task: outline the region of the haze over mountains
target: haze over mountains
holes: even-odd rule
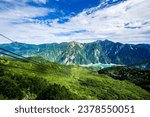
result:
[[[61,63],[70,64],[87,64],[94,63],[92,64],[98,63],[102,63],[107,64],[111,63],[118,64],[131,64],[136,63],[140,61],[146,60],[150,60],[150,44],[139,44],[137,45],[129,44],[115,43],[108,40],[104,40],[106,41],[98,41],[90,43],[67,42],[59,43],[61,44],[55,43],[48,44],[34,45],[22,43],[16,43],[18,42],[7,44],[1,44],[0,47],[16,53],[27,57],[36,56],[40,56],[49,61]]]

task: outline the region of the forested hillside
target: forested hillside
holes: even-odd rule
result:
[[[129,80],[127,80],[113,79],[112,76],[108,76],[103,74],[101,75],[91,71],[87,68],[82,67],[77,65],[64,65],[45,61],[44,63],[35,64],[28,62],[19,61],[14,59],[12,59],[5,57],[0,57],[0,99],[6,99],[10,100],[12,99],[23,100],[38,99],[36,100],[59,99],[63,100],[66,99],[85,99],[83,100],[90,99],[99,100],[118,99],[116,100],[125,99],[133,100],[140,99],[150,99],[150,93],[141,87],[136,85],[137,84]]]
[[[131,82],[145,89],[150,92],[150,70],[145,69],[141,69],[132,67],[122,66],[114,66],[116,67],[112,67],[104,69],[98,71],[99,74],[104,74],[109,76],[115,79],[122,80],[126,80]]]

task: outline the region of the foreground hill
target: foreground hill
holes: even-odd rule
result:
[[[94,99],[98,100],[107,99],[129,99],[133,100],[140,99],[150,99],[150,94],[149,92],[134,84],[128,81],[124,80],[125,81],[114,79],[105,75],[100,75],[93,72],[86,68],[78,66],[79,65],[61,65],[56,63],[52,63],[46,62],[43,64],[33,64],[28,62],[24,62],[8,59],[10,58],[1,57],[0,60],[0,99],[56,99]]]
[[[21,43],[2,44],[0,46],[2,48],[4,48],[10,51],[12,51],[18,54],[29,57],[34,56],[40,56],[49,61],[53,62],[69,64],[75,63],[73,64],[81,64],[100,63],[106,63],[123,64],[127,65],[128,64],[132,64],[145,60],[150,60],[150,45],[148,44],[138,44],[140,45],[126,44],[116,43],[106,40],[104,41],[98,41],[90,43],[86,43],[70,42],[68,43],[66,42],[58,44],[56,43],[49,44],[33,45]],[[146,67],[150,67],[150,63],[143,66]]]

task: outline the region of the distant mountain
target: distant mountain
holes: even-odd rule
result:
[[[49,61],[61,63],[70,64],[81,64],[100,63],[105,63],[110,64],[108,63],[121,64],[132,64],[145,60],[150,60],[150,44],[136,44],[138,45],[129,44],[115,43],[108,40],[104,40],[106,41],[98,41],[90,43],[67,42],[59,43],[61,44],[55,43],[47,44],[35,45],[20,43],[14,42],[16,43],[5,44],[1,44],[0,47],[14,52],[21,55],[28,57],[36,56],[40,56]],[[149,66],[149,64],[146,65]]]

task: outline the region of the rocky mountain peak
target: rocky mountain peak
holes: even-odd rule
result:
[[[70,47],[73,48],[77,46],[79,46],[81,49],[83,46],[83,44],[75,41],[71,41],[73,42],[69,42]]]

